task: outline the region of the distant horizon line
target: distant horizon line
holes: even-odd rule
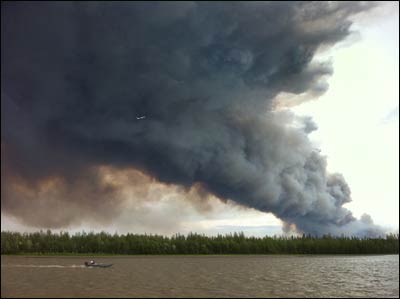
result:
[[[84,230],[72,232],[67,230],[62,230],[40,229],[35,231],[25,231],[23,232],[15,230],[1,230],[1,233],[36,234],[34,233],[47,234],[60,235],[64,234],[68,234],[72,236],[77,235],[87,235],[92,234],[97,235],[101,234],[123,236],[131,235],[138,236],[153,236],[171,238],[175,236],[182,236],[186,237],[194,235],[204,237],[216,237],[243,236],[247,238],[254,238],[258,239],[268,237],[273,238],[277,237],[282,238],[292,238],[290,237],[299,238],[324,238],[328,237],[333,238],[347,238],[370,239],[375,239],[384,238],[388,236],[397,236],[399,239],[399,231],[395,232],[390,232],[386,233],[379,237],[375,237],[367,236],[360,237],[355,235],[350,235],[343,234],[337,235],[328,233],[328,234],[317,235],[309,233],[300,233],[296,232],[277,234],[266,234],[262,236],[246,236],[245,232],[241,231],[230,232],[211,234],[197,232],[179,233],[179,232],[170,234],[150,233],[145,232],[141,233],[134,232],[120,233],[116,232],[112,233],[104,230],[98,231],[91,230],[87,231]]]

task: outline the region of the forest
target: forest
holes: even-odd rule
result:
[[[82,232],[71,235],[67,232],[54,233],[49,230],[30,233],[24,233],[5,231],[1,231],[1,254],[108,254],[112,255],[161,254],[399,254],[399,234],[390,234],[383,238],[362,238],[341,236],[337,237],[327,235],[320,237],[315,237],[308,235],[286,237],[282,236],[248,237],[241,233],[213,236],[208,236],[192,233],[185,235],[177,234],[171,237],[143,234],[111,234],[104,232],[97,233],[91,232]]]

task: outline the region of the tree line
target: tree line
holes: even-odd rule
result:
[[[213,236],[208,236],[192,233],[185,236],[179,234],[169,237],[157,235],[117,234],[85,232],[77,233],[72,235],[67,232],[54,233],[49,230],[31,233],[24,233],[5,231],[1,233],[1,254],[399,254],[399,234],[390,234],[383,238],[362,238],[341,236],[337,237],[328,235],[321,237],[315,237],[308,235],[296,237],[277,236],[271,237],[247,237],[242,233]]]

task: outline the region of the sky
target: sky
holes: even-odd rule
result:
[[[333,49],[331,55],[333,59],[334,74],[329,80],[329,90],[317,101],[309,102],[294,109],[297,113],[311,115],[318,125],[319,129],[313,133],[313,138],[324,154],[328,156],[328,170],[342,172],[351,187],[353,201],[345,206],[359,216],[363,213],[370,214],[377,223],[389,227],[398,228],[399,218],[399,121],[398,117],[399,103],[399,10],[398,3],[392,2],[386,6],[378,7],[365,19],[355,19],[354,30],[358,30],[358,38],[349,45]],[[335,115],[340,114],[339,122]],[[364,169],[367,163],[369,170]]]
[[[2,4],[2,76],[1,90],[2,118],[1,149],[2,169],[1,220],[2,230],[34,231],[40,229],[79,231],[84,230],[165,234],[197,232],[211,235],[242,231],[247,235],[295,234],[304,232],[319,235],[327,233],[372,236],[398,230],[399,215],[398,48],[398,2],[296,3],[167,3],[151,3],[85,4]]]

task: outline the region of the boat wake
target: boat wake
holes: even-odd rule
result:
[[[25,268],[87,268],[83,265],[22,265],[14,264],[16,265],[11,264],[9,265],[1,265],[1,267],[14,268],[20,267]]]

